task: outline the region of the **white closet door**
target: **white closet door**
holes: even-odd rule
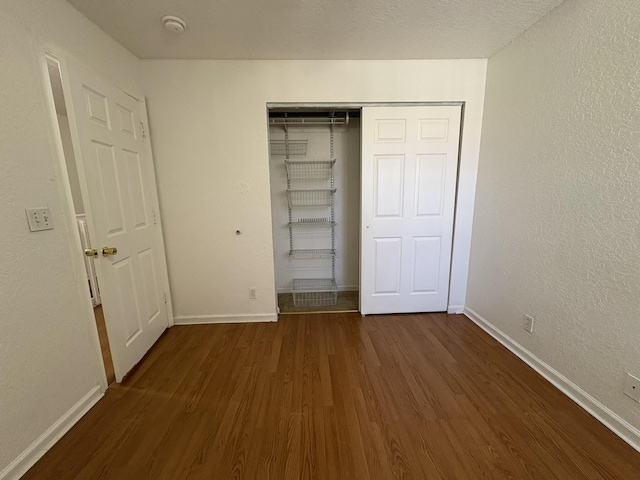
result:
[[[408,107],[364,107],[362,113],[362,207],[361,258],[361,314],[371,314],[447,311],[452,244],[461,110],[461,106],[412,106]]]

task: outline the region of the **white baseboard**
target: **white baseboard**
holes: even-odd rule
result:
[[[450,314],[460,314],[464,313],[464,306],[462,305],[449,305],[447,309],[447,313]]]
[[[91,390],[70,409],[0,473],[0,480],[17,480],[23,475],[67,432],[103,397],[100,387],[96,386]]]
[[[228,315],[208,315],[186,316],[174,316],[174,325],[216,324],[223,323],[243,323],[266,322],[277,322],[278,318],[277,313],[271,314],[250,314]]]
[[[633,448],[640,453],[640,431],[581,388],[568,379],[496,327],[476,312],[465,307],[464,314],[485,331],[560,390]]]

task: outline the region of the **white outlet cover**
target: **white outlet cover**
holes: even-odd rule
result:
[[[39,208],[27,208],[26,211],[29,227],[31,232],[54,229],[53,222],[50,211],[49,207],[41,207]]]
[[[534,324],[535,320],[532,316],[528,315],[525,315],[525,323],[524,328],[527,332],[532,333],[533,333]]]
[[[628,373],[625,379],[624,393],[635,401],[640,403],[640,379]]]

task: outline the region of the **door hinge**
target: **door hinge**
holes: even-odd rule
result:
[[[144,137],[145,139],[147,135],[146,131],[146,127],[144,123],[142,122],[140,122],[141,131],[143,139]]]
[[[157,225],[157,216],[155,208],[152,209],[153,217],[153,221],[154,225]]]
[[[167,293],[165,292],[163,292],[164,298],[165,309],[169,308],[168,307],[167,303],[168,303],[167,297]]]

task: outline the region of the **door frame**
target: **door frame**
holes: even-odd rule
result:
[[[267,131],[269,126],[269,111],[276,109],[331,109],[340,110],[357,109],[361,110],[366,107],[411,107],[416,106],[420,107],[437,106],[460,106],[460,127],[458,143],[458,153],[456,161],[456,174],[451,253],[449,265],[449,276],[447,308],[447,313],[461,313],[456,306],[450,305],[451,287],[454,280],[453,265],[457,257],[456,253],[456,226],[458,217],[459,201],[459,190],[465,114],[466,101],[451,101],[447,102],[267,102],[266,107],[266,115]],[[360,233],[358,268],[359,302],[358,308],[360,312],[361,308],[362,279],[360,275],[362,256],[362,234]],[[360,214],[359,229],[362,230],[362,194],[360,194]],[[360,159],[360,187],[362,193],[362,149]],[[274,289],[277,293],[275,286],[275,268],[274,271]],[[361,141],[362,145],[362,129],[360,129]],[[273,224],[272,226],[272,239],[273,237]]]
[[[76,278],[77,294],[82,305],[84,320],[89,329],[92,347],[99,367],[96,372],[98,385],[102,394],[107,390],[108,384],[92,302],[86,290],[86,269],[81,255],[75,253],[82,251],[80,235],[77,227],[73,199],[62,142],[48,68],[48,62],[52,61],[58,63],[66,104],[68,95],[70,95],[68,78],[69,72],[66,53],[52,46],[46,46],[39,56],[40,64],[40,72],[42,80],[51,141],[55,146],[56,153],[54,162],[59,182],[58,190],[62,198],[64,224],[69,240],[68,244],[70,261]],[[98,74],[141,104],[141,118],[148,130],[149,123],[144,95],[134,86],[121,87],[119,82],[99,71]],[[159,206],[155,168],[151,168],[155,187],[153,194],[156,207],[155,213],[160,234],[160,245],[165,256],[164,265],[166,270],[166,252]],[[167,293],[166,301],[168,328],[174,327],[174,319],[171,295],[167,272],[167,285],[163,286]],[[74,154],[76,158],[80,155],[76,132],[70,122]],[[154,166],[150,137],[147,133],[145,137],[145,148]],[[81,191],[82,200],[85,206],[85,213],[90,214],[90,204]],[[109,321],[105,316],[105,323]]]

